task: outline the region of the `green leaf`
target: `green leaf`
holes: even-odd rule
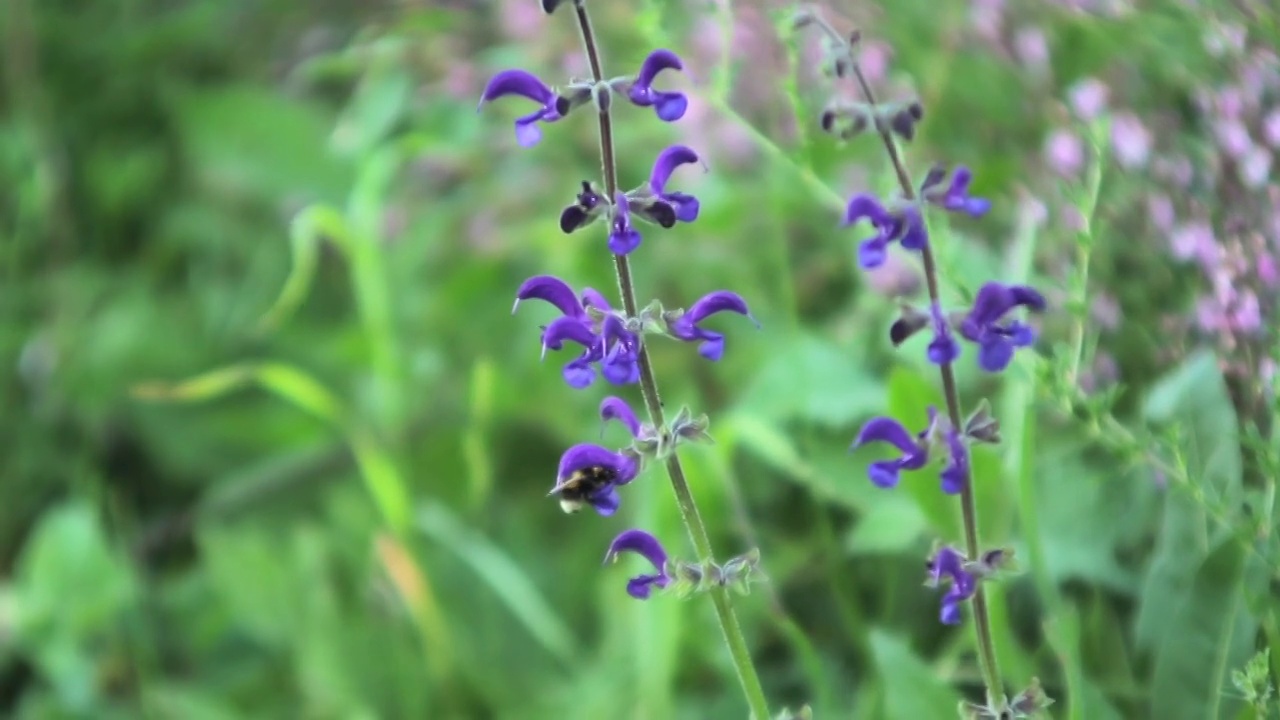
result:
[[[263,316],[259,322],[259,329],[265,331],[274,330],[292,315],[306,298],[316,271],[321,244],[328,240],[345,253],[349,251],[351,241],[345,221],[340,212],[328,205],[312,205],[299,213],[290,224],[290,244],[292,256],[292,267],[278,297],[271,308]]]
[[[791,419],[807,420],[829,428],[845,429],[858,419],[881,409],[884,404],[884,386],[861,365],[860,355],[818,337],[798,332],[794,337],[777,340],[778,347],[771,360],[758,375],[744,394],[737,409],[757,416],[768,417],[779,422]]]
[[[1173,720],[1213,720],[1233,713],[1223,704],[1236,705],[1227,680],[1228,669],[1242,664],[1247,660],[1251,646],[1252,623],[1246,628],[1238,628],[1238,616],[1244,600],[1241,585],[1244,562],[1244,550],[1232,537],[1219,544],[1197,569],[1187,594],[1182,597],[1172,621],[1163,628],[1163,640],[1156,655],[1152,689],[1152,717]],[[1246,643],[1233,643],[1233,636],[1243,635]]]
[[[574,637],[569,627],[542,595],[527,574],[506,554],[487,539],[458,520],[448,508],[438,503],[428,503],[419,509],[417,516],[417,527],[427,536],[456,554],[480,576],[541,645],[552,655],[567,664],[571,663],[576,654]]]
[[[881,501],[874,503],[869,511],[861,517],[847,539],[846,546],[853,554],[889,554],[902,552],[914,546],[926,528],[927,522],[919,508],[912,500],[896,494],[886,494]]]
[[[920,660],[905,641],[880,630],[873,630],[870,635],[870,644],[880,678],[886,709],[884,717],[888,720],[919,720],[923,718],[956,718],[956,710],[962,698],[954,689],[940,679],[937,672]]]

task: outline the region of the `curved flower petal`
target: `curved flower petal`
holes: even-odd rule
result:
[[[627,427],[633,437],[638,437],[640,433],[640,422],[631,407],[621,398],[614,396],[608,396],[602,400],[599,410],[600,415],[603,421],[617,420]]]
[[[541,299],[551,304],[561,311],[563,315],[571,317],[581,317],[584,312],[583,308],[572,288],[558,277],[547,275],[538,275],[530,278],[520,285],[516,294],[516,300],[513,310],[513,314],[521,301],[529,299]]]
[[[681,165],[697,163],[700,159],[696,152],[684,145],[674,145],[666,148],[656,157],[649,180],[649,188],[656,196],[664,193],[666,183],[675,169]]]
[[[855,449],[871,442],[886,442],[896,447],[905,454],[912,454],[918,452],[920,448],[917,438],[895,419],[884,416],[873,418],[863,425],[851,448]]]
[[[670,69],[677,70],[683,70],[682,60],[672,51],[665,49],[658,49],[650,53],[643,62],[640,70],[636,77],[635,84],[647,88],[651,85],[657,74],[664,70]]]
[[[603,294],[593,288],[587,287],[582,290],[581,297],[582,303],[584,307],[590,307],[606,313],[612,310],[611,306]]]
[[[497,73],[486,85],[482,94],[481,105],[506,95],[518,95],[545,105],[553,101],[556,97],[554,91],[535,75],[520,69],[510,69]]]
[[[874,196],[867,194],[859,194],[851,198],[847,206],[841,226],[850,226],[865,218],[878,228],[885,226],[890,222],[891,218],[883,206]]]
[[[588,348],[594,347],[600,339],[581,318],[564,316],[548,324],[542,334],[543,349],[561,350],[565,341],[571,341]]]

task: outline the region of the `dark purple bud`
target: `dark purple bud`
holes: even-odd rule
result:
[[[649,222],[655,223],[664,228],[673,227],[677,221],[677,215],[675,209],[668,203],[663,200],[651,197],[642,198],[628,198],[629,211]]]
[[[640,435],[641,425],[632,408],[621,398],[614,396],[607,396],[600,404],[599,412],[603,421],[616,420],[626,426],[631,435],[637,439]]]
[[[641,574],[630,579],[627,586],[627,593],[636,599],[647,599],[655,588],[664,588],[672,582],[667,570],[667,554],[657,539],[649,533],[636,529],[632,529],[623,532],[614,539],[605,555],[605,563],[616,562],[618,555],[624,552],[631,552],[642,556],[652,564],[657,572],[653,574]]]
[[[998,444],[1001,438],[998,420],[992,415],[988,401],[984,399],[973,413],[967,419],[965,423],[965,435],[973,441],[990,444]]]
[[[890,328],[890,339],[892,344],[897,347],[929,324],[932,318],[931,314],[923,312],[909,305],[903,304],[900,308],[900,315]]]
[[[656,76],[663,70],[683,70],[683,65],[679,57],[669,50],[661,49],[653,52],[647,57],[628,92],[629,97],[633,104],[643,107],[654,107],[656,115],[663,121],[672,122],[681,118],[687,110],[687,99],[682,93],[658,91],[651,87]]]
[[[820,123],[824,131],[837,137],[842,140],[848,140],[864,132],[870,125],[872,113],[872,108],[864,103],[843,101],[834,101],[825,108],[820,117]]]
[[[582,181],[582,192],[577,194],[575,204],[567,207],[563,210],[560,220],[560,229],[567,234],[582,228],[590,224],[600,217],[604,209],[608,207],[603,198],[588,181]]]
[[[701,342],[698,353],[711,361],[717,361],[722,357],[724,346],[724,335],[701,328],[698,324],[708,317],[720,312],[733,312],[747,317],[753,320],[745,300],[735,293],[728,291],[716,291],[706,295],[693,304],[688,310],[677,316],[673,313],[668,314],[668,330],[673,337],[688,342]]]
[[[541,9],[547,14],[551,14],[556,10],[558,6],[562,4],[563,0],[540,0]]]
[[[516,300],[512,310],[513,314],[521,301],[529,299],[538,299],[546,301],[560,310],[564,316],[578,318],[584,316],[584,310],[571,287],[559,278],[547,275],[540,275],[529,278],[517,289]]]

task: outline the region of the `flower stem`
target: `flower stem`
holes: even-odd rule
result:
[[[1005,697],[993,642],[989,612],[983,585],[979,583],[972,601],[974,623],[988,704],[994,707],[1003,706]],[[972,484],[971,468],[963,483],[960,498],[966,553],[969,558],[976,559],[981,554],[976,502]],[[916,199],[915,187],[897,144],[889,128],[881,125],[878,132],[895,172],[903,197],[908,200]],[[949,419],[954,428],[963,428],[962,411],[952,363],[940,364],[940,372]],[[930,244],[926,243],[922,251],[923,266],[930,303],[939,304],[940,298],[937,264]],[[855,60],[852,65],[852,72],[867,103],[874,108],[877,102],[875,96],[860,67]],[[822,18],[815,17],[822,30],[839,43],[847,41]]]
[[[740,625],[733,610],[727,588],[714,586],[710,591],[717,618],[747,701],[755,720],[767,720],[770,716],[766,697]],[[675,494],[682,519],[700,561],[707,562],[713,560],[713,552],[710,539],[678,457],[673,451],[664,462]],[[658,428],[665,427],[664,411],[658,387],[646,346],[642,342],[638,354],[641,390],[651,423]],[[599,139],[606,197],[612,202],[618,187],[610,112],[606,109],[599,112]],[[577,21],[593,79],[597,84],[604,79],[600,54],[584,0],[574,0]],[[624,255],[613,255],[614,263],[623,306],[627,316],[634,317],[639,313],[629,259]]]

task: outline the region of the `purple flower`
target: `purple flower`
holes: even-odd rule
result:
[[[583,289],[580,300],[569,285],[557,277],[544,275],[530,278],[518,288],[514,312],[523,299],[541,299],[561,310],[562,316],[544,327],[541,339],[543,350],[561,350],[566,342],[572,342],[585,348],[580,356],[564,366],[563,376],[567,384],[576,389],[586,388],[594,382],[596,373],[593,365],[599,363],[605,379],[614,384],[627,384],[639,382],[638,358],[640,340],[637,334],[627,329],[624,322],[613,312],[603,295],[591,288]],[[596,320],[586,308],[592,308],[602,320]]]
[[[927,349],[927,358],[936,365],[944,365],[952,362],[960,355],[960,348],[958,343],[952,335],[948,322],[939,305],[935,303],[932,307],[932,317],[934,325],[934,337]]]
[[[688,103],[687,98],[682,93],[658,91],[652,88],[653,81],[660,72],[667,69],[682,70],[683,65],[679,57],[669,50],[659,49],[649,54],[628,91],[628,95],[632,103],[641,107],[654,107],[657,116],[663,121],[670,122],[678,120],[685,114]]]
[[[484,89],[480,105],[506,95],[516,95],[527,98],[542,105],[538,110],[515,121],[515,134],[519,145],[523,147],[532,147],[540,141],[542,134],[536,123],[540,121],[549,123],[557,121],[566,115],[572,107],[571,101],[567,98],[560,96],[536,76],[524,70],[512,69],[500,72],[491,79]]]
[[[945,494],[957,494],[961,492],[967,483],[969,472],[969,461],[968,450],[959,431],[953,429],[946,432],[946,442],[948,454],[946,463],[940,475],[941,487]]]
[[[628,201],[625,195],[620,191],[615,193],[614,203],[612,207],[612,217],[611,228],[608,240],[608,248],[616,255],[627,255],[639,246],[642,239],[640,233],[633,228],[630,221]]]
[[[637,599],[647,599],[655,587],[660,589],[668,586],[672,580],[667,570],[667,554],[657,539],[649,533],[636,529],[631,529],[619,534],[612,542],[605,557],[605,563],[615,562],[622,552],[632,552],[640,555],[652,563],[657,572],[653,574],[640,574],[630,579],[627,585],[627,593]]]
[[[1033,311],[1043,311],[1047,305],[1044,297],[1031,287],[1019,285],[1006,285],[996,282],[989,282],[980,288],[971,311],[960,323],[960,333],[966,339],[979,345],[979,364],[986,372],[999,372],[1008,366],[1016,348],[1031,346],[1035,339],[1034,331],[1028,324],[1015,320],[1002,322],[1005,315],[1019,306],[1024,306]]]
[[[623,424],[634,438],[640,438],[641,424],[635,413],[626,401],[616,396],[608,396],[602,400],[599,409],[600,416],[603,421],[616,420]]]
[[[578,512],[585,505],[591,505],[601,516],[609,516],[615,513],[621,502],[616,488],[632,481],[639,472],[639,463],[634,457],[592,444],[577,444],[565,451],[560,460],[556,483],[549,494],[559,495],[562,509],[568,513]]]
[[[871,442],[886,442],[896,447],[902,453],[898,458],[873,462],[868,469],[868,476],[875,485],[884,488],[892,488],[898,484],[901,470],[915,470],[924,467],[928,461],[928,446],[927,439],[936,419],[936,409],[932,407],[928,408],[929,417],[929,425],[924,431],[913,435],[900,422],[888,417],[877,417],[870,420],[862,427],[850,449],[852,450]]]
[[[691,148],[681,145],[673,145],[662,151],[655,160],[648,183],[650,192],[657,198],[671,206],[678,221],[691,222],[697,218],[700,206],[696,197],[680,192],[665,192],[666,183],[675,169],[681,165],[699,162],[699,157]]]
[[[906,249],[921,250],[927,245],[927,232],[918,208],[909,204],[894,210],[888,209],[873,196],[864,193],[853,197],[848,203],[841,227],[851,226],[863,219],[869,220],[878,233],[860,242],[858,251],[859,263],[864,270],[878,267],[885,262],[889,243],[898,240]]]
[[[639,381],[639,368],[638,361],[640,342],[638,335],[626,329],[624,323],[615,315],[607,315],[603,321],[601,335],[604,351],[601,360],[602,372],[606,379],[616,385],[632,384]]]
[[[710,316],[723,311],[731,311],[751,318],[747,304],[738,294],[727,291],[717,291],[708,294],[697,301],[684,313],[668,313],[668,330],[673,337],[686,342],[695,342],[700,341],[699,354],[712,361],[720,360],[724,350],[724,335],[704,329],[697,324]]]
[[[991,203],[988,199],[969,196],[968,190],[972,177],[970,170],[964,166],[957,166],[952,173],[950,184],[944,189],[940,186],[946,175],[946,170],[937,166],[929,172],[921,186],[921,194],[926,201],[939,206],[949,212],[962,212],[977,218],[990,210]]]
[[[959,624],[961,617],[960,604],[970,599],[977,590],[977,578],[965,569],[966,558],[953,548],[946,545],[937,550],[933,557],[928,560],[926,565],[929,575],[925,585],[937,588],[945,580],[950,580],[950,587],[942,599],[940,619],[943,624],[952,625]]]

